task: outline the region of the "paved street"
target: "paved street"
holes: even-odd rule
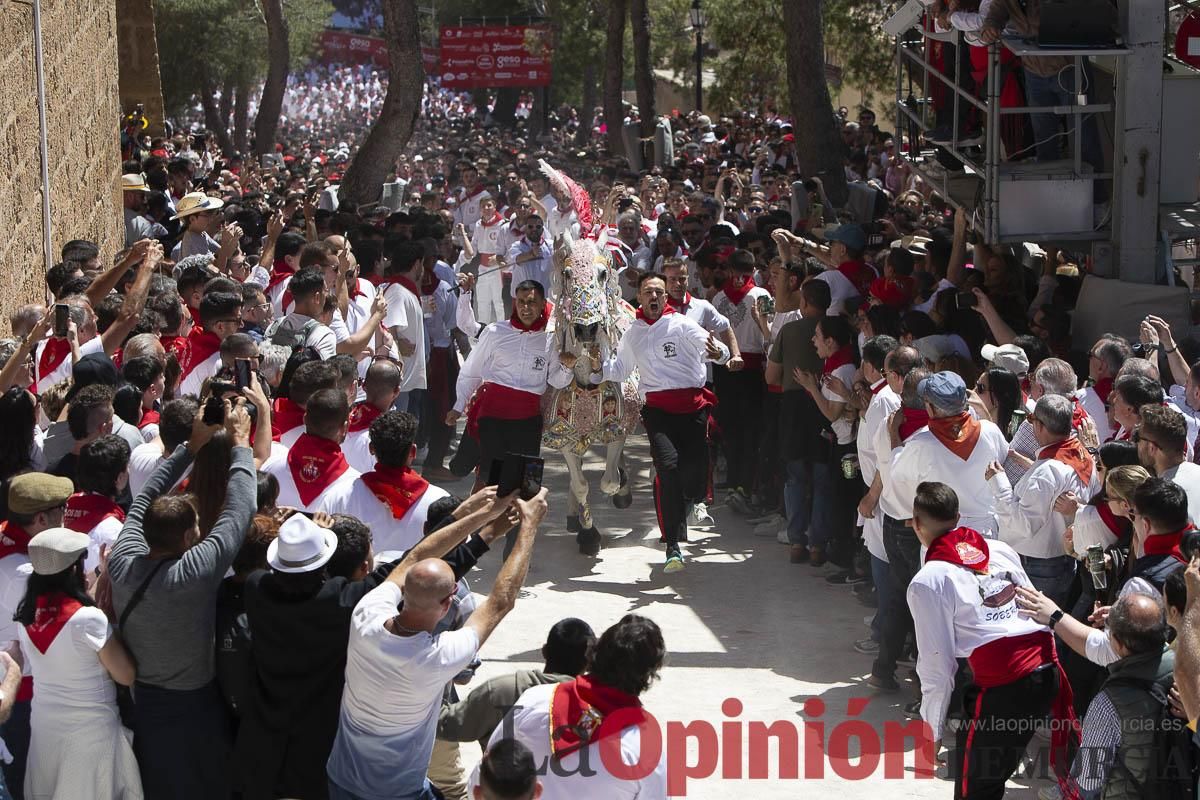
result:
[[[882,764],[858,781],[840,777],[826,764],[822,783],[781,780],[775,742],[770,745],[769,780],[718,779],[723,770],[748,776],[748,722],[790,721],[800,733],[799,775],[815,774],[802,753],[819,738],[802,732],[804,702],[819,697],[825,712],[812,720],[825,723],[826,738],[836,743],[842,734],[859,733],[862,726],[837,727],[847,716],[848,702],[870,700],[853,719],[868,721],[875,742],[887,721],[904,722],[902,707],[918,695],[910,680],[899,694],[876,694],[861,682],[870,669],[871,657],[854,652],[852,642],[869,634],[863,619],[870,611],[855,600],[849,588],[830,586],[807,565],[790,565],[785,546],[758,535],[729,509],[714,508],[715,526],[692,531],[685,572],[665,577],[660,569],[663,558],[649,486],[649,453],[644,436],[633,436],[626,455],[637,475],[634,505],[621,512],[599,495],[600,450],[591,459],[595,516],[606,544],[597,560],[580,555],[565,528],[566,471],[560,456],[545,453],[551,508],[536,548],[524,596],[482,651],[481,678],[540,664],[539,648],[551,623],[567,615],[586,619],[598,633],[629,611],[646,615],[662,626],[669,654],[663,675],[644,700],[661,724],[706,720],[718,732],[722,721],[741,720],[742,756],[723,769],[725,754],[739,749],[732,735],[724,735],[714,777],[687,782],[687,798],[723,799],[740,790],[755,800],[790,799],[815,790],[822,796],[851,798],[876,797],[882,788],[889,798],[950,798],[953,788],[944,780],[913,778],[913,753],[905,753],[903,778],[887,778]],[[490,556],[469,578],[475,591],[487,592],[499,562]],[[1021,780],[1006,796],[1031,800],[1037,792]],[[725,716],[721,703],[735,697],[744,705],[740,714]],[[464,761],[472,765],[479,757],[475,745],[464,745]],[[689,741],[687,764],[698,764],[699,744]],[[856,757],[860,746],[852,734],[847,751]],[[464,480],[450,489],[466,493],[470,485]],[[870,741],[862,749],[878,753],[881,746]],[[909,670],[902,666],[898,677],[905,679]]]

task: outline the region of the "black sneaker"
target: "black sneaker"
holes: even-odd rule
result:
[[[887,692],[898,691],[900,687],[893,676],[883,676],[873,673],[865,679],[865,683],[873,688]]]
[[[832,585],[855,585],[864,583],[868,580],[865,575],[857,574],[850,570],[846,570],[826,577],[826,582]]]
[[[904,714],[911,719],[921,719],[921,700],[919,699],[904,706]]]

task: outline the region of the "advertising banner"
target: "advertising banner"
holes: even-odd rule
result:
[[[545,25],[511,25],[507,26],[475,26],[445,27],[441,28],[439,77],[443,88],[458,89],[548,86],[551,78],[550,30]]]

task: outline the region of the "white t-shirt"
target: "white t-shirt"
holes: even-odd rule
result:
[[[399,636],[386,630],[384,624],[396,614],[403,595],[397,585],[388,580],[367,594],[357,605],[352,616],[339,726],[327,766],[329,779],[352,793],[374,798],[415,796],[423,786],[432,751],[444,685],[473,660],[480,644],[476,631],[467,628],[430,635]]]
[[[845,302],[860,296],[861,294],[851,281],[836,268],[829,268],[817,275],[816,279],[826,283],[830,286],[831,302],[827,312],[830,316],[847,315],[851,312],[845,306]]]
[[[842,445],[851,443],[854,439],[853,424],[844,414],[829,424],[837,437],[837,443]],[[845,364],[832,371],[831,376],[840,379],[848,390],[852,389],[855,375],[857,371],[853,364]],[[826,385],[822,384],[821,389],[822,396],[828,400],[843,403],[848,402],[848,398],[834,393]]]
[[[1189,515],[1194,524],[1200,517],[1200,466],[1186,461],[1176,466],[1163,472],[1162,477],[1175,483],[1185,490],[1188,501]]]
[[[318,323],[310,331],[305,340],[305,346],[315,348],[322,359],[327,360],[336,355],[337,339],[335,332],[328,326]],[[297,331],[302,330],[312,318],[292,311],[280,323],[279,328]]]
[[[131,452],[128,471],[129,475],[129,489],[132,496],[136,497],[141,492],[152,473],[166,457],[161,441],[151,441],[133,448]],[[183,474],[183,478],[190,474],[191,464],[189,464]]]
[[[733,329],[741,354],[763,354],[765,349],[765,340],[760,329],[753,316],[750,308],[762,297],[769,297],[769,292],[756,286],[751,288],[740,302],[734,305],[724,292],[720,292],[714,297],[713,304],[717,311],[728,320]]]
[[[427,388],[424,322],[424,317],[420,298],[398,282],[381,286],[388,304],[388,310],[383,323],[390,330],[414,345],[415,349],[412,355],[404,356],[403,381],[400,388],[402,393]]]
[[[581,750],[561,757],[558,767],[546,769],[539,777],[543,787],[542,800],[658,800],[667,798],[665,754],[661,751],[658,763],[647,777],[636,780],[613,776],[605,767],[599,752],[600,744],[591,744],[586,747],[588,772],[580,772]],[[513,707],[511,724],[498,725],[489,742],[489,748],[508,734],[531,750],[535,764],[548,764],[551,756],[550,707],[554,692],[558,685],[552,683],[532,687],[524,692]],[[643,754],[637,725],[624,728],[619,734],[621,758],[626,765],[639,764]],[[470,777],[471,790],[479,784],[478,765]]]
[[[412,505],[401,519],[395,519],[389,507],[379,500],[360,479],[349,483],[340,482],[325,493],[317,510],[332,514],[346,514],[356,517],[371,529],[375,553],[399,551],[404,553],[422,540],[429,509],[435,501],[450,495],[447,491],[431,484],[418,500]],[[372,470],[375,465],[372,456],[372,462],[364,472]]]
[[[17,553],[0,558],[0,649],[16,638],[18,625],[13,618],[18,606],[23,599],[29,577],[32,573],[32,566],[27,556]]]

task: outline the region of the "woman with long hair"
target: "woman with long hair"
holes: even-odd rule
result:
[[[1006,439],[1011,442],[1017,428],[1026,416],[1019,378],[1009,370],[998,368],[989,368],[979,377],[975,388],[987,411],[990,419],[1000,428]]]
[[[129,739],[124,734],[117,709],[115,681],[128,687],[135,679],[135,664],[107,619],[86,592],[83,562],[89,543],[88,535],[55,527],[34,536],[27,546],[33,571],[16,614],[20,647],[37,687],[32,703],[31,730],[24,794],[29,800],[136,800],[143,797],[138,767]]]
[[[16,475],[45,468],[40,431],[37,426],[38,403],[36,397],[23,387],[14,386],[0,396],[0,420],[5,421],[0,427],[0,512],[7,514],[7,489],[9,481]]]

